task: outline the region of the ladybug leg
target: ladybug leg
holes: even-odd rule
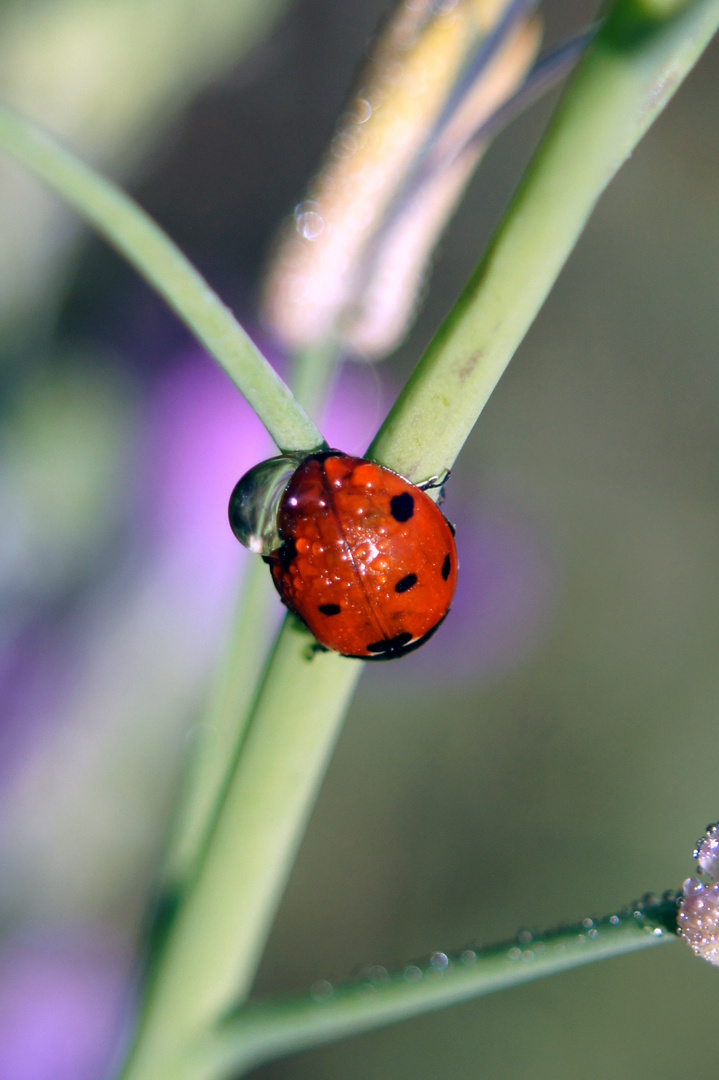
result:
[[[447,469],[441,474],[435,475],[416,485],[419,489],[424,491],[443,487],[447,482],[451,476],[451,470]]]
[[[328,653],[330,650],[315,639],[312,643],[308,644],[306,651],[306,657],[310,662],[318,653]],[[313,633],[299,614],[292,609],[288,608],[292,617],[294,617],[301,626],[311,635]],[[288,607],[283,598],[282,602]]]
[[[451,475],[451,470],[447,469],[443,474],[434,476],[418,484],[417,487],[423,491],[433,490],[439,488],[440,492],[437,501],[437,506],[441,506],[445,496],[444,486],[448,481]]]
[[[316,641],[308,646],[306,654],[309,661],[313,660],[317,654],[328,653],[330,650],[319,642]]]

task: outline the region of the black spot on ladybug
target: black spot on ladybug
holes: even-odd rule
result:
[[[419,648],[432,637],[445,619],[446,614],[422,637],[412,640],[411,635],[405,632],[392,639],[367,647],[367,651],[375,653],[373,655],[360,657],[366,662],[389,661],[406,655]]]
[[[339,614],[341,610],[340,606],[336,604],[325,604],[317,606],[320,613],[326,616],[334,616]]]
[[[417,582],[417,575],[411,573],[406,575],[399,581],[395,584],[395,591],[398,593],[404,593],[413,587]]]
[[[297,551],[294,538],[288,537],[277,552],[278,559],[283,570],[287,571],[297,555]]]
[[[451,567],[451,560],[449,554],[446,556],[442,566],[441,573],[442,576],[445,581],[448,579],[450,573]]]
[[[387,639],[367,645],[367,651],[371,653],[378,653],[393,654],[398,652],[413,639],[410,632],[402,632],[391,639]]]
[[[414,498],[410,493],[405,492],[400,495],[394,496],[391,500],[391,512],[393,517],[399,522],[406,522],[413,516],[414,508]]]

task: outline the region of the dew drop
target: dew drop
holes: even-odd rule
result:
[[[477,955],[475,951],[470,949],[462,951],[460,959],[462,964],[466,966],[470,966],[475,963],[477,959]]]
[[[297,231],[301,237],[311,242],[315,241],[323,234],[325,227],[324,217],[315,211],[308,211],[296,217],[296,223]]]
[[[719,879],[719,824],[708,826],[705,836],[698,842],[694,855],[701,870],[714,880]]]
[[[331,151],[334,156],[339,159],[346,159],[352,156],[355,152],[357,148],[357,142],[354,136],[347,132],[342,132],[334,137],[331,143]]]
[[[239,480],[232,492],[229,505],[229,518],[232,531],[241,543],[257,554],[269,555],[281,545],[277,524],[277,517],[280,504],[290,479],[301,461],[301,455],[287,455],[269,459],[256,465]]]
[[[410,983],[419,982],[422,978],[422,971],[417,965],[409,965],[404,970],[403,976],[405,980]]]
[[[614,926],[619,925],[620,921],[620,919],[618,915],[612,915],[609,920],[610,924]]]
[[[446,954],[442,952],[435,952],[430,958],[430,964],[434,971],[442,972],[447,969],[449,965],[449,960]]]
[[[310,993],[313,1000],[320,1003],[326,1001],[334,995],[334,988],[329,981],[322,979],[314,983],[311,988]]]
[[[355,100],[353,109],[355,122],[359,124],[364,124],[369,120],[372,114],[372,107],[370,103],[366,98],[359,97]]]
[[[520,959],[522,955],[522,952],[518,947],[514,947],[509,950],[508,954],[509,960],[516,961]]]

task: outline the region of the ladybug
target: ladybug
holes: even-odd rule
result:
[[[346,656],[371,660],[398,658],[416,649],[434,633],[449,611],[456,585],[458,567],[453,528],[426,492],[391,470],[367,460],[329,449],[300,458],[276,458],[258,465],[237,484],[230,501],[230,522],[237,537],[248,547],[263,554],[283,603],[301,619],[322,646]]]

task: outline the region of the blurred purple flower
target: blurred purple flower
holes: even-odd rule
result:
[[[496,497],[490,501],[460,509],[458,513],[458,537],[461,583],[448,627],[446,648],[469,675],[484,679],[497,677],[523,661],[536,646],[550,624],[555,595],[555,567],[542,529],[527,507],[519,507]]]
[[[167,564],[175,562],[194,601],[214,609],[235,577],[244,554],[228,527],[227,516],[228,497],[237,480],[251,465],[275,452],[265,429],[232,383],[203,352],[194,347],[178,358],[172,370],[162,374],[152,390],[146,412],[146,436],[143,457],[143,507],[138,526],[152,554]]]
[[[127,954],[119,941],[100,930],[37,932],[31,936],[23,935],[5,943],[0,952],[0,1080],[98,1080],[108,1074],[128,1010],[130,981]]]
[[[136,463],[136,491],[129,501],[133,514],[114,545],[103,582],[89,581],[86,590],[58,612],[41,606],[14,631],[7,625],[0,672],[0,692],[3,704],[0,714],[1,781],[18,766],[45,732],[52,730],[85,677],[88,649],[97,645],[99,623],[105,625],[108,641],[117,652],[111,628],[124,618],[132,622],[132,597],[154,589],[158,606],[166,597],[168,619],[184,618],[189,634],[203,641],[199,655],[207,655],[223,625],[247,554],[236,543],[227,524],[227,501],[237,477],[255,461],[271,452],[270,439],[243,398],[203,352],[196,348],[182,355],[171,370],[162,372],[150,388],[141,421]]]
[[[46,719],[57,713],[67,688],[68,673],[72,665],[72,658],[66,642],[53,626],[37,623],[21,627],[3,654],[0,669],[0,789],[20,758],[27,753],[46,727]]]
[[[363,456],[388,411],[396,389],[387,382],[384,369],[378,369],[375,365],[361,364],[346,364],[341,371],[322,421],[322,430],[328,444],[347,453]]]

